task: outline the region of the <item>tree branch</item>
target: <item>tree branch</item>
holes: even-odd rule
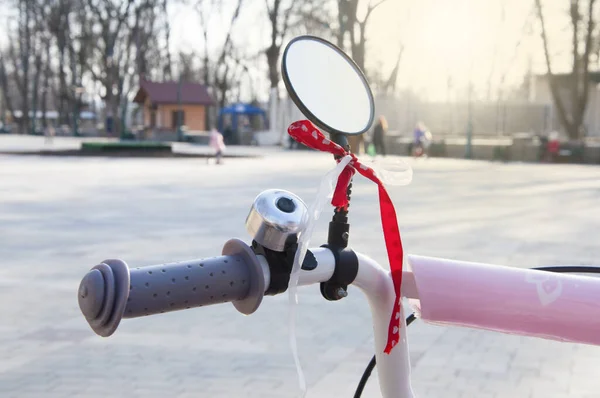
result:
[[[0,53],[0,84],[2,88],[3,97],[7,107],[8,111],[13,115],[14,110],[11,96],[9,92],[9,87],[4,57],[2,53]]]
[[[239,16],[241,7],[244,0],[238,0],[236,8],[231,18],[230,23],[229,29],[224,42],[222,50],[217,65],[222,64],[224,60],[230,45],[232,32],[235,23]]]
[[[579,6],[579,0],[571,0],[570,9],[570,14],[572,29],[572,73],[571,96],[571,111],[572,123],[578,126],[579,90],[581,82],[581,76],[582,72],[579,66],[580,65],[579,48],[579,23],[580,19]]]
[[[592,39],[595,27],[594,12],[595,0],[589,0],[588,9],[588,16],[587,27],[583,59],[583,78],[582,78],[584,86],[582,95],[579,99],[579,110],[582,113],[580,117],[583,118],[583,114],[585,110],[588,98],[589,90],[589,64],[592,47]]]
[[[370,3],[368,7],[367,12],[362,22],[359,21],[359,23],[364,24],[366,24],[367,21],[373,11],[381,5],[387,1],[388,0],[380,0],[374,4]]]
[[[106,19],[102,17],[102,13],[99,7],[92,1],[94,0],[88,0],[87,3],[88,7],[90,7],[91,11],[97,16],[99,20],[103,21]]]
[[[289,24],[290,18],[296,8],[296,5],[300,5],[302,1],[296,0],[292,0],[290,5],[284,12],[284,19],[280,34],[280,41],[281,43],[284,39],[286,35],[289,28]]]
[[[23,79],[22,79],[18,62],[18,57],[16,53],[15,48],[12,42],[12,40],[9,45],[9,55],[10,59],[12,62],[14,79],[21,95],[24,95],[22,94],[23,86]]]

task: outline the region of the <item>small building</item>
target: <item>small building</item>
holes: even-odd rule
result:
[[[206,116],[210,106],[216,105],[208,92],[207,87],[199,83],[177,82],[160,82],[142,81],[134,99],[135,103],[139,104],[142,109],[144,127],[155,133],[175,133],[178,125],[178,117],[180,114],[182,126],[188,131],[207,131]]]

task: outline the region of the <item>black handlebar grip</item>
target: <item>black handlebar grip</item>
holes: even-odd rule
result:
[[[259,306],[265,291],[264,271],[253,251],[241,241],[234,239],[227,242],[222,250],[223,256],[213,258],[137,268],[129,270],[125,262],[118,260],[107,260],[92,269],[82,280],[79,290],[79,307],[93,330],[98,334],[105,337],[109,336],[116,330],[121,318],[130,318],[232,301],[237,310],[245,314],[252,314]]]

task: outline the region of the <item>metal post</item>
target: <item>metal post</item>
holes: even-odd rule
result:
[[[6,124],[6,111],[4,97],[4,93],[1,89],[0,92],[0,113],[0,121],[2,124],[2,129],[7,129]]]
[[[126,129],[126,123],[127,103],[127,98],[125,98],[125,103],[122,107],[121,121],[120,136],[120,140],[123,140],[127,138]]]
[[[76,86],[74,88],[75,95],[74,96],[74,103],[72,113],[73,132],[73,136],[76,137],[80,136],[78,128],[78,119],[80,111],[79,104],[81,100],[81,92],[84,88]]]
[[[466,135],[467,135],[466,149],[465,158],[470,160],[472,157],[472,85],[473,84],[469,83],[468,96],[468,111]]]
[[[182,121],[182,112],[183,114],[182,105],[181,91],[182,87],[182,74],[180,73],[178,82],[177,91],[178,110],[177,115],[177,141],[181,142],[182,140],[183,142]]]

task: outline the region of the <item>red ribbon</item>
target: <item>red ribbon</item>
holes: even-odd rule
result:
[[[391,200],[383,184],[372,169],[360,163],[356,156],[328,139],[308,120],[293,122],[288,128],[288,134],[298,142],[314,149],[330,153],[342,157],[348,155],[353,158],[339,176],[331,204],[337,208],[348,208],[347,188],[352,177],[356,171],[378,185],[380,212],[382,225],[394,288],[396,296],[392,313],[389,322],[387,343],[384,352],[388,354],[399,341],[400,313],[401,298],[400,289],[402,281],[403,249],[395,209]]]

